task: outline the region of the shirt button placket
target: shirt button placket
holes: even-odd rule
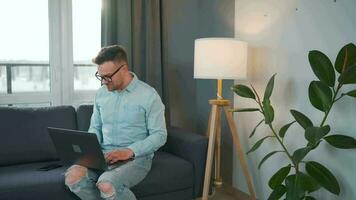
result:
[[[121,107],[122,97],[122,92],[118,92],[117,95],[117,101],[115,109],[115,111],[119,114],[115,116],[118,116],[116,120],[115,121],[115,130],[112,131],[117,132],[115,131],[119,130],[119,126],[122,110],[121,112],[122,106]]]

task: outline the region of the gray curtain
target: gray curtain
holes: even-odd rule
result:
[[[164,75],[163,60],[162,49],[161,0],[102,0],[102,38],[101,42],[102,46],[117,44],[124,46],[127,50],[130,69],[132,71],[143,81],[154,87],[161,97],[166,107],[166,115],[167,125],[170,125],[170,111],[168,94],[166,91],[165,87],[167,80]]]
[[[168,102],[164,95],[162,58],[161,43],[161,0],[102,0],[103,9],[102,10],[102,46],[117,44],[123,45],[126,49],[128,53],[129,65],[132,71],[137,74],[139,78],[155,88],[162,98],[166,105]]]

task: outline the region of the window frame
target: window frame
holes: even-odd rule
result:
[[[10,94],[6,93],[0,93],[0,105],[25,104],[50,103],[51,106],[66,105],[79,105],[83,103],[90,103],[94,101],[96,90],[74,90],[74,74],[73,51],[72,17],[72,0],[48,0],[49,46],[49,66],[50,88],[50,92],[18,92]]]

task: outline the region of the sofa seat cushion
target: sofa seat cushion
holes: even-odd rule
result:
[[[41,167],[55,162],[39,162],[37,163],[33,163],[18,165],[6,166],[0,167],[0,199],[4,200],[11,199],[53,199],[57,200],[64,199],[79,199],[64,187],[64,179],[63,174],[67,167],[63,167],[47,171],[38,171],[37,169]]]
[[[0,167],[0,172],[1,176],[0,181],[0,199],[52,199],[55,197],[59,199],[78,199],[64,187],[64,178],[63,174],[67,167],[63,167],[47,171],[36,171],[40,167],[54,162],[41,162],[28,164],[7,166]],[[190,163],[178,157],[168,153],[162,152],[157,152],[154,158],[151,170],[145,179],[139,184],[132,188],[137,197],[141,197],[184,190],[193,188],[193,168]]]
[[[132,190],[138,197],[142,197],[152,195],[166,193],[177,191],[185,189],[193,188],[193,168],[192,164],[185,160],[172,154],[160,151],[156,152],[154,157],[151,170],[148,174],[146,178],[139,184],[133,187]]]

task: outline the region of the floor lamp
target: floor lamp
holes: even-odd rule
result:
[[[194,78],[199,79],[217,79],[217,98],[209,100],[209,104],[211,105],[211,112],[209,118],[208,129],[207,131],[209,139],[205,173],[202,200],[207,200],[208,198],[211,175],[213,158],[215,153],[215,162],[214,185],[221,185],[222,183],[220,164],[221,124],[221,113],[224,109],[232,137],[234,146],[238,154],[240,162],[247,184],[250,194],[250,199],[255,200],[256,198],[253,186],[252,181],[240,142],[239,136],[237,130],[233,117],[232,112],[230,112],[231,106],[231,102],[222,97],[222,79],[240,79],[246,77],[247,49],[247,43],[231,38],[202,38],[195,40],[194,63]]]

